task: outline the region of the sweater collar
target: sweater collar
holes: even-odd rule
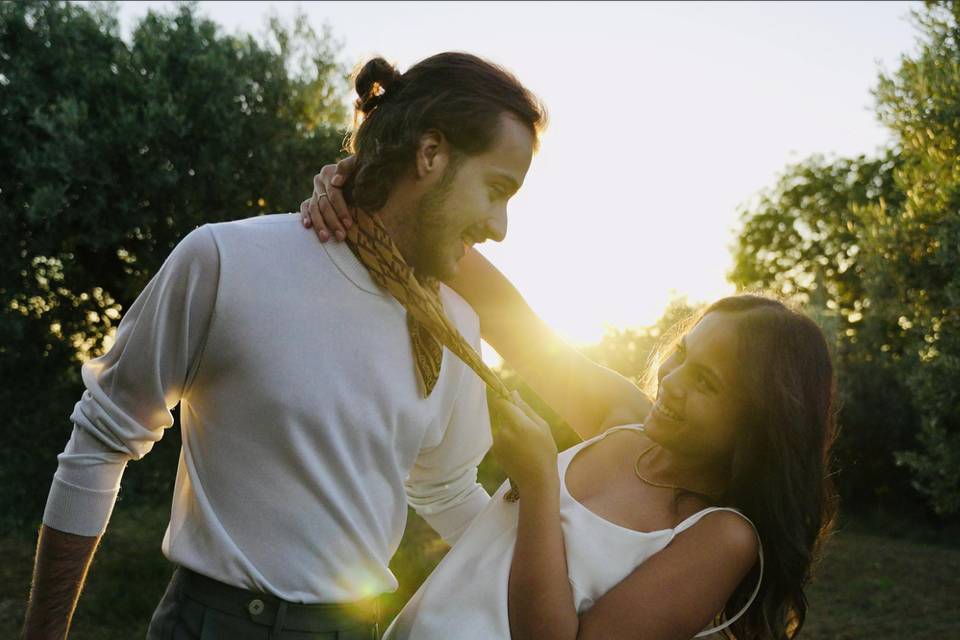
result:
[[[332,261],[341,273],[357,287],[372,294],[384,297],[389,297],[389,292],[378,285],[372,278],[367,269],[356,257],[346,243],[329,241],[321,244]]]

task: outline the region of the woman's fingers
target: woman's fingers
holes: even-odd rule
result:
[[[349,156],[337,163],[335,173],[332,177],[329,186],[327,198],[341,224],[345,229],[349,229],[354,222],[352,212],[343,197],[342,187],[345,183],[347,178],[352,174],[355,166],[355,156]]]
[[[316,235],[321,242],[326,242],[331,237],[322,218],[316,208],[316,199],[312,196],[301,203],[300,208],[301,222],[305,228],[309,228],[313,227]],[[316,224],[312,221],[317,218]]]
[[[526,482],[535,482],[546,476],[551,468],[555,468],[557,449],[548,425],[534,413],[531,417],[524,408],[516,403],[516,399],[498,399],[492,404],[495,426],[493,430],[493,452],[504,471],[522,488]]]
[[[529,426],[525,426],[526,418],[521,411],[508,402],[503,400],[498,400],[495,404],[491,422],[494,454],[503,465],[504,457],[515,456],[519,443],[523,441],[523,435]]]
[[[503,399],[496,399],[495,404],[497,413],[500,417],[502,427],[508,425],[514,425],[522,422],[526,417],[524,413],[513,402]]]
[[[313,178],[314,187],[312,197],[306,205],[301,204],[301,215],[304,226],[308,228],[312,226],[321,242],[327,242],[331,237],[341,241],[346,238],[346,230],[354,223],[352,211],[344,200],[341,187],[354,168],[355,158],[351,156],[335,165],[326,165]]]
[[[346,238],[346,229],[331,202],[332,197],[335,190],[331,183],[336,171],[336,167],[332,165],[326,165],[314,179],[314,192],[313,196],[317,204],[316,208],[325,226],[339,242]],[[312,215],[312,219],[315,225],[317,221]]]
[[[530,409],[531,415],[522,407],[517,404],[516,400],[510,401],[503,399],[498,399],[495,404],[497,413],[500,417],[500,430],[520,431],[526,429],[541,430],[545,424],[537,414]]]
[[[307,200],[301,203],[301,220],[305,228],[313,227],[316,235],[321,242],[325,242],[330,239],[331,233],[326,223],[320,210],[318,195],[318,185],[322,176],[318,174],[314,176],[314,188],[311,197]]]
[[[519,408],[531,421],[544,428],[549,428],[547,422],[531,407],[523,400],[518,391],[515,390],[512,395],[513,404]]]
[[[336,166],[337,168],[336,175],[333,179],[334,186],[338,187],[342,187],[346,180],[354,171],[356,163],[356,156],[350,155],[338,162]]]

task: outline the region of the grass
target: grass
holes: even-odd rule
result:
[[[853,526],[837,533],[830,541],[816,579],[808,591],[810,606],[807,624],[801,636],[813,640],[853,640],[863,638],[917,640],[960,638],[960,548],[916,541],[916,536],[885,535],[863,531],[863,527]]]
[[[922,529],[909,530],[888,522],[852,524],[837,532],[828,545],[818,576],[808,591],[810,602],[807,624],[800,637],[809,640],[845,640],[870,639],[928,640],[960,637],[960,547]],[[117,505],[109,530],[96,557],[74,620],[71,640],[125,640],[144,637],[149,619],[165,588],[172,569],[159,550],[168,515],[167,508],[145,508],[121,502]],[[21,626],[29,587],[35,540],[26,536],[0,538],[0,551],[5,559],[0,580],[0,638],[16,638]],[[385,608],[392,617],[446,550],[422,521],[412,518],[403,545],[391,565],[402,583],[399,591],[386,598]]]

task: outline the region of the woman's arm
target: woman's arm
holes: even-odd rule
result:
[[[517,535],[508,583],[508,609],[511,638],[517,640],[548,638],[559,640],[577,638],[579,621],[567,572],[566,557],[559,510],[559,481],[535,488],[523,487],[520,501]]]
[[[708,626],[758,559],[758,541],[751,525],[739,515],[728,511],[718,511],[705,516],[696,524],[676,536],[665,549],[653,555],[604,595],[580,617],[578,640],[688,640]]]
[[[679,535],[663,550],[655,554],[604,595],[581,616],[577,615],[568,577],[558,510],[554,509],[555,500],[523,489],[521,498],[517,541],[511,568],[508,599],[511,634],[514,640],[549,638],[560,640],[688,640],[709,625],[757,559],[757,542],[751,526],[731,512],[717,512],[705,516],[702,521]]]
[[[654,555],[603,596],[581,616],[577,615],[568,576],[556,494],[549,495],[523,489],[520,501],[517,540],[510,573],[508,598],[511,635],[514,640],[549,638],[560,640],[688,640],[708,626],[757,559],[757,542],[751,527],[738,516],[729,512],[718,512],[705,516],[701,522],[682,533],[665,549]]]
[[[459,273],[450,284],[480,315],[482,336],[531,387],[585,439],[615,424],[642,422],[650,408],[650,401],[637,386],[621,375],[590,360],[559,338],[534,312],[509,280],[478,252],[470,248],[459,264]]]
[[[758,542],[752,526],[742,517],[727,510],[704,515],[699,522],[679,534],[664,549],[649,558],[594,603],[583,615],[578,616],[569,579],[559,508],[560,479],[556,462],[556,451],[547,424],[517,398],[516,406],[502,401],[495,403],[499,425],[494,434],[494,453],[509,476],[517,481],[520,491],[517,537],[508,584],[508,617],[513,640],[548,638],[556,640],[687,640],[707,626],[757,560]],[[614,563],[621,559],[609,557],[608,561]]]
[[[516,482],[520,491],[518,527],[508,584],[508,616],[512,640],[549,638],[559,640],[576,637],[578,620],[567,572],[565,548],[560,521],[559,500],[560,480],[557,464],[557,451],[549,426],[515,394],[513,403],[497,400],[493,406],[494,443],[492,451],[508,476]]]

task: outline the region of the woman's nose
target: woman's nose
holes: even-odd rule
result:
[[[664,372],[660,379],[661,393],[666,396],[672,399],[677,400],[682,398],[681,369],[683,367],[675,366]]]

